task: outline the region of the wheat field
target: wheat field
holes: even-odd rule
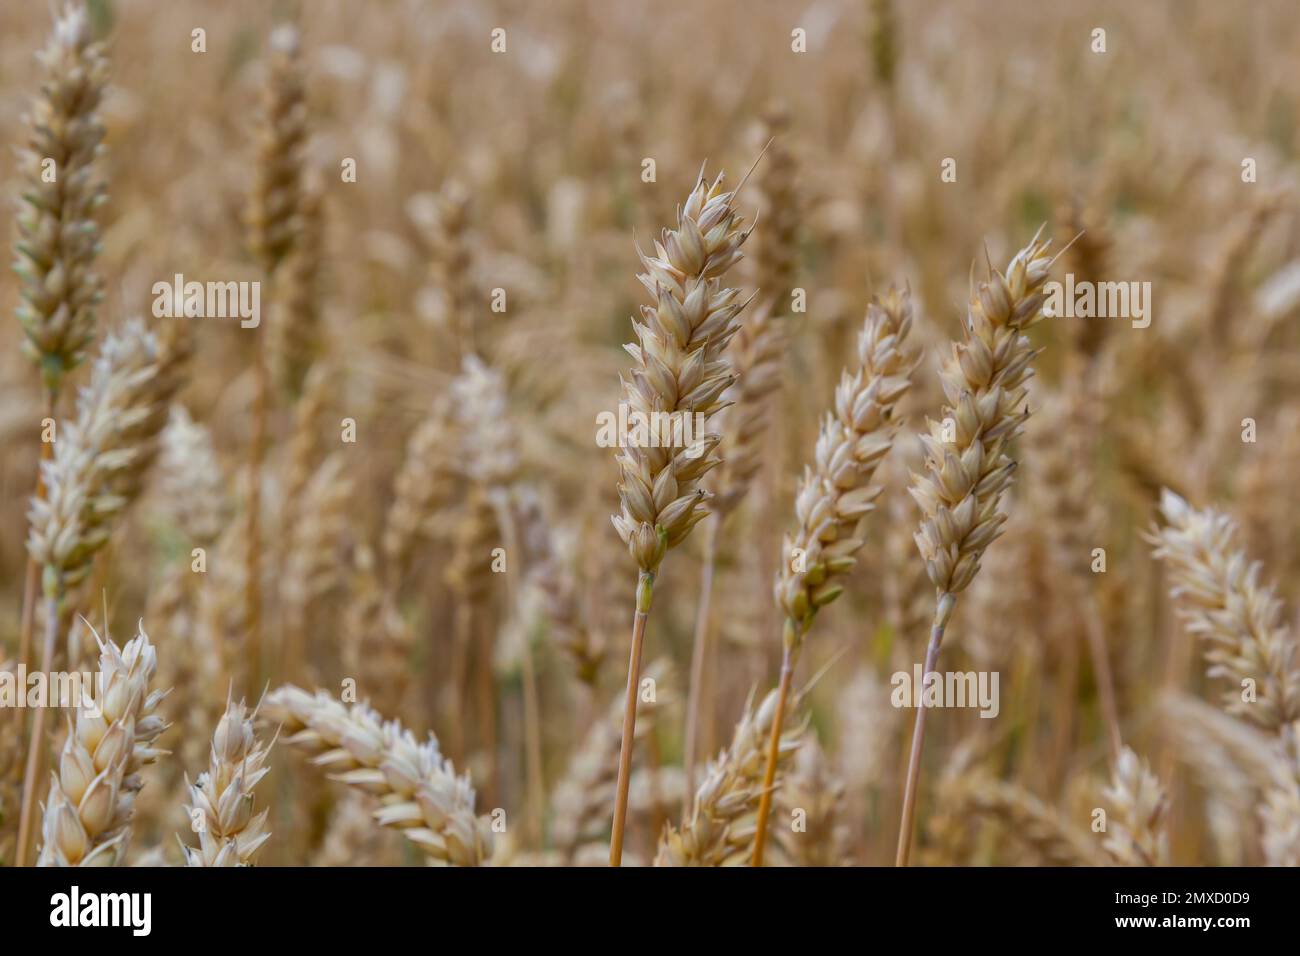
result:
[[[0,286],[0,864],[159,866],[1300,866],[1300,214],[1300,14],[1292,3],[822,0],[554,2],[63,0],[6,6],[0,34],[0,176],[12,263]],[[84,674],[83,694],[59,701],[53,688]]]

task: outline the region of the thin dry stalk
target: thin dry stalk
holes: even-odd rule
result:
[[[254,182],[247,215],[250,247],[270,285],[280,264],[293,249],[300,231],[302,152],[306,137],[306,111],[304,81],[299,60],[300,37],[296,26],[282,23],[271,35],[267,81],[264,86],[261,120],[258,132]],[[248,467],[246,560],[248,564],[246,591],[249,654],[254,674],[260,671],[262,608],[261,579],[261,494],[269,399],[269,391],[265,336],[260,328],[255,334],[253,359],[255,392],[253,403],[253,424]]]
[[[604,719],[596,721],[571,759],[565,774],[557,784],[551,801],[555,814],[553,830],[555,846],[567,862],[573,862],[583,846],[599,842],[604,856],[603,838],[608,819],[605,815],[616,787],[616,759],[620,745],[623,702],[621,695],[611,701]],[[645,676],[655,681],[656,692],[653,698],[642,701],[635,731],[638,739],[645,740],[652,734],[663,703],[663,691],[670,674],[668,660],[659,660],[647,666]]]

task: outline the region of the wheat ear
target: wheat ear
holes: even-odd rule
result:
[[[270,836],[266,823],[267,809],[255,814],[254,788],[270,769],[265,765],[269,748],[258,741],[254,731],[255,710],[250,715],[243,700],[229,703],[214,732],[208,770],[190,784],[188,806],[193,828],[198,832],[199,845],[196,849],[182,844],[187,867],[251,866],[255,855]]]
[[[632,414],[649,423],[657,412],[704,422],[724,405],[722,395],[736,379],[722,353],[738,329],[737,317],[745,305],[738,290],[722,286],[721,277],[742,257],[741,248],[749,234],[734,207],[735,192],[725,190],[721,173],[711,185],[701,175],[686,202],[678,211],[677,229],[664,231],[651,256],[640,254],[645,271],[638,277],[655,302],[641,308],[641,321],[632,322],[638,341],[624,346],[635,362],[630,375],[622,379],[623,400]],[[655,576],[667,550],[681,543],[706,515],[709,496],[699,482],[719,461],[713,453],[720,439],[716,434],[696,435],[688,447],[630,444],[619,453],[621,512],[611,520],[639,567],[610,855],[611,866],[620,865],[636,711],[636,693],[644,631],[652,599]]]
[[[773,590],[776,602],[785,618],[777,711],[769,743],[765,786],[759,809],[753,863],[761,867],[771,803],[781,725],[793,675],[806,636],[818,611],[835,600],[843,592],[842,578],[856,565],[856,554],[863,545],[861,526],[881,488],[872,482],[878,466],[892,448],[897,426],[895,408],[908,389],[916,358],[905,346],[913,319],[909,292],[893,289],[881,300],[871,302],[858,342],[858,369],[843,372],[832,410],[823,418],[812,465],[806,468],[795,499],[797,530],[783,541],[783,558]]]
[[[1000,497],[1011,481],[1016,464],[1007,453],[1008,443],[1020,434],[1029,413],[1025,402],[1032,361],[1037,353],[1024,332],[1042,318],[1043,288],[1054,260],[1045,255],[1049,244],[1041,227],[1030,243],[1013,257],[1004,273],[994,271],[970,298],[963,342],[955,343],[939,374],[947,401],[942,421],[930,423],[930,434],[921,436],[925,454],[925,472],[914,475],[910,491],[923,513],[915,540],[936,593],[936,604],[923,673],[934,672],[945,629],[957,596],[976,575],[983,552],[998,535],[1007,516],[1000,510]],[[917,707],[896,859],[897,866],[907,865],[925,725],[925,707]]]
[[[1148,535],[1158,557],[1166,561],[1172,581],[1171,591],[1189,632],[1206,640],[1210,676],[1226,678],[1233,686],[1224,692],[1225,709],[1273,732],[1300,718],[1300,668],[1295,637],[1281,622],[1281,606],[1272,587],[1261,582],[1261,565],[1251,562],[1236,543],[1236,526],[1230,518],[1209,508],[1199,512],[1172,491],[1163,489],[1159,507],[1167,525]],[[1258,699],[1243,700],[1243,688],[1259,686]]]
[[[1123,866],[1153,866],[1166,864],[1168,860],[1168,837],[1163,831],[1163,819],[1168,806],[1168,799],[1162,786],[1144,761],[1130,747],[1123,747],[1113,769],[1111,783],[1102,794],[1112,805],[1103,849],[1115,864]]]
[[[314,753],[313,763],[332,771],[331,777],[378,798],[382,807],[373,814],[379,824],[394,827],[431,858],[459,865],[478,865],[487,861],[492,853],[493,835],[490,823],[474,814],[475,793],[468,776],[457,776],[451,763],[441,755],[437,739],[432,735],[422,744],[396,721],[385,721],[364,702],[346,706],[319,690],[314,695],[290,684],[271,693],[264,702],[265,716],[281,722],[290,734],[286,742]]]
[[[750,855],[756,835],[756,813],[761,796],[765,792],[764,775],[766,746],[777,718],[778,692],[772,689],[756,707],[752,696],[735,728],[730,746],[706,767],[703,780],[694,796],[694,809],[690,818],[679,828],[667,827],[661,838],[655,866],[718,866],[743,863]],[[801,724],[781,734],[778,751],[778,766],[783,769],[800,744],[806,726]],[[797,709],[801,695],[796,693],[790,703],[791,709]]]
[[[130,835],[134,797],[144,784],[138,772],[162,753],[152,745],[168,725],[154,712],[166,692],[149,690],[156,667],[156,652],[142,626],[135,637],[120,649],[110,640],[101,641],[99,698],[92,706],[80,705],[62,751],[57,773],[53,774],[44,813],[43,844],[38,866],[116,866],[122,862]]]

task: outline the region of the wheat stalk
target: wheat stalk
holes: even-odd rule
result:
[[[254,168],[254,181],[247,212],[248,244],[270,285],[282,261],[293,250],[301,228],[301,205],[302,153],[307,133],[304,82],[299,58],[300,38],[297,27],[286,22],[272,32],[269,44],[271,53],[263,92]],[[254,377],[253,422],[247,477],[246,594],[249,655],[255,675],[261,667],[261,556],[264,545],[260,528],[261,514],[262,471],[268,412],[268,376],[265,337],[260,328],[255,330],[253,364]]]
[[[638,341],[624,346],[635,362],[629,376],[622,378],[623,398],[631,414],[648,423],[656,413],[690,417],[692,421],[705,421],[723,407],[723,394],[736,378],[722,353],[738,329],[737,317],[745,305],[738,290],[722,287],[721,277],[742,257],[741,248],[749,234],[734,207],[735,193],[724,189],[721,174],[709,185],[702,173],[679,214],[676,230],[664,230],[652,256],[639,254],[645,271],[638,278],[654,300],[654,306],[641,306],[641,321],[632,323]],[[630,444],[619,453],[621,511],[611,519],[639,568],[610,856],[612,866],[620,865],[636,711],[636,690],[645,625],[651,605],[655,577],[666,552],[683,541],[695,525],[707,517],[709,496],[699,482],[717,463],[718,434],[696,435],[688,448]]]
[[[403,835],[431,858],[458,865],[477,865],[488,861],[492,853],[493,835],[489,821],[474,814],[475,793],[468,776],[456,776],[453,765],[443,757],[433,734],[422,744],[396,721],[385,721],[364,702],[347,707],[320,690],[313,694],[288,684],[268,695],[263,706],[266,717],[281,722],[290,734],[286,742],[312,752],[314,763],[328,770],[333,778],[377,797],[383,806],[373,814],[379,824],[400,829]]]
[[[1281,606],[1272,587],[1261,582],[1261,565],[1251,562],[1236,545],[1236,526],[1230,518],[1212,509],[1198,511],[1166,488],[1160,498],[1160,511],[1167,525],[1148,535],[1158,557],[1166,561],[1172,581],[1171,591],[1189,633],[1205,639],[1209,676],[1225,678],[1235,686],[1224,692],[1225,710],[1248,719],[1267,730],[1276,731],[1300,717],[1300,666],[1295,638],[1280,622]],[[1258,686],[1258,700],[1243,691]]]
[[[254,730],[255,711],[249,714],[243,700],[236,703],[229,701],[213,735],[208,771],[189,784],[188,806],[193,828],[198,834],[199,846],[195,848],[182,844],[186,865],[192,867],[248,866],[270,835],[266,825],[267,809],[255,814],[254,788],[270,769],[265,764],[269,748],[258,742]]]
[[[775,584],[775,601],[784,615],[783,652],[776,717],[769,746],[766,783],[759,811],[753,865],[761,866],[781,725],[794,671],[807,634],[818,611],[835,600],[844,591],[840,579],[853,568],[862,545],[861,526],[881,488],[872,483],[876,469],[892,447],[897,427],[895,406],[908,390],[915,359],[905,345],[913,317],[909,292],[893,289],[881,300],[872,300],[856,348],[859,368],[843,371],[832,410],[823,418],[812,465],[806,468],[795,499],[796,531],[783,541],[783,560]]]
[[[555,811],[553,831],[555,845],[568,863],[573,861],[583,845],[603,838],[602,831],[607,822],[606,813],[616,785],[615,762],[620,743],[622,699],[618,697],[611,702],[603,719],[595,722],[572,757],[565,774],[557,784],[551,802]],[[657,690],[653,699],[642,702],[636,732],[638,739],[644,740],[652,734],[663,703],[662,691],[669,676],[668,660],[659,660],[647,666],[644,674],[655,681]]]
[[[154,712],[166,692],[149,690],[156,667],[156,652],[142,626],[135,637],[120,649],[110,640],[100,641],[99,673],[103,683],[93,707],[79,706],[60,757],[58,771],[53,775],[44,813],[43,843],[38,866],[113,866],[122,863],[130,836],[134,797],[144,784],[138,772],[162,753],[152,745],[168,725]]]
[[[1006,453],[1008,443],[1020,433],[1027,418],[1027,381],[1033,374],[1030,364],[1036,353],[1024,332],[1042,318],[1043,288],[1054,260],[1045,256],[1049,244],[1040,230],[1011,260],[1005,272],[994,272],[971,294],[963,342],[955,343],[939,375],[947,401],[943,420],[930,422],[930,434],[920,436],[925,452],[925,472],[914,474],[910,491],[923,513],[915,540],[936,593],[936,603],[923,674],[934,672],[947,623],[957,596],[976,575],[983,552],[998,536],[1006,517],[1000,510],[1000,497],[1011,481],[1016,462]],[[924,733],[926,708],[917,707],[896,860],[899,866],[907,865]]]

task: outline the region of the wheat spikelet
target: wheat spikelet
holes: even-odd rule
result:
[[[49,42],[38,56],[46,76],[29,118],[30,137],[18,160],[23,180],[14,267],[21,281],[17,315],[25,333],[24,352],[41,366],[47,392],[57,396],[64,375],[80,363],[95,336],[95,311],[102,297],[102,279],[92,270],[99,250],[99,228],[93,214],[104,198],[104,184],[96,179],[95,164],[105,131],[97,113],[107,84],[108,65],[100,44],[93,41],[89,16],[83,3],[70,3],[57,17]],[[43,167],[44,160],[53,160],[53,169]]]
[[[836,392],[834,407],[823,419],[812,466],[806,468],[796,496],[795,508],[798,530],[784,539],[782,564],[775,586],[775,600],[786,616],[786,645],[797,649],[818,611],[839,596],[843,589],[838,580],[856,564],[855,554],[863,545],[858,528],[881,490],[870,483],[877,467],[891,449],[897,426],[894,416],[895,406],[910,386],[909,377],[916,360],[905,347],[912,316],[909,292],[893,289],[881,301],[872,301],[858,343],[859,369],[844,372]],[[795,570],[800,557],[803,569]]]
[[[709,764],[696,794],[692,815],[681,828],[668,827],[661,838],[655,862],[655,866],[718,866],[741,863],[749,856],[756,832],[756,816],[763,788],[766,749],[777,711],[778,693],[773,689],[756,708],[752,696],[734,731],[730,746]],[[778,753],[778,773],[800,746],[805,727],[801,724],[782,733]],[[798,707],[798,697],[790,703],[795,711]]]
[[[645,271],[638,278],[654,300],[654,306],[641,306],[641,321],[632,323],[638,341],[624,346],[635,362],[630,375],[622,379],[624,400],[630,413],[649,423],[654,412],[692,416],[705,421],[723,406],[722,395],[736,379],[722,353],[738,329],[737,317],[745,305],[738,290],[722,287],[721,276],[742,257],[740,248],[750,233],[741,231],[742,220],[733,207],[735,193],[724,191],[722,174],[710,185],[701,177],[679,213],[676,230],[664,230],[652,256],[640,255]],[[630,445],[619,452],[621,514],[613,516],[613,524],[643,573],[655,573],[667,550],[683,541],[693,527],[707,516],[708,494],[698,483],[719,461],[713,453],[720,439],[717,434],[697,435],[687,448]]]
[[[134,797],[144,784],[138,772],[162,753],[152,745],[168,725],[154,712],[165,692],[149,690],[156,667],[156,652],[143,628],[120,650],[112,640],[100,641],[99,671],[103,682],[95,708],[80,706],[64,745],[45,805],[42,848],[38,866],[111,866],[121,864],[129,841]]]
[[[1167,796],[1158,780],[1143,761],[1129,747],[1123,747],[1113,769],[1112,780],[1102,795],[1113,805],[1109,815],[1103,848],[1114,863],[1123,866],[1155,866],[1168,864],[1168,838],[1164,830],[1163,818],[1168,806]]]
[[[1167,488],[1161,495],[1160,510],[1167,524],[1148,535],[1158,557],[1166,560],[1172,582],[1171,591],[1189,632],[1206,640],[1210,677],[1224,677],[1234,686],[1224,692],[1224,708],[1269,730],[1276,731],[1300,716],[1300,668],[1294,636],[1280,623],[1281,607],[1272,587],[1260,582],[1261,568],[1236,547],[1236,527],[1230,518],[1209,508],[1199,512]],[[1258,687],[1258,699],[1243,700],[1246,683]]]
[[[363,702],[347,707],[320,690],[314,695],[292,685],[285,685],[267,696],[263,711],[269,719],[280,721],[291,735],[286,742],[314,753],[313,762],[330,771],[333,778],[377,797],[383,806],[373,814],[379,824],[400,829],[404,836],[431,858],[459,865],[476,865],[486,862],[492,854],[493,836],[489,822],[474,815],[475,792],[467,776],[456,776],[453,765],[441,755],[437,740],[431,735],[423,745],[396,721],[385,722]]]
[[[281,24],[271,34],[267,82],[263,88],[263,99],[256,146],[257,160],[254,166],[254,180],[247,216],[249,246],[266,275],[271,275],[293,248],[298,238],[301,207],[302,149],[306,139],[306,109],[304,83],[299,60],[300,38],[298,29],[290,24]]]
[[[229,702],[213,736],[208,770],[189,786],[188,807],[193,827],[198,833],[199,845],[196,849],[182,844],[187,867],[248,866],[270,834],[266,824],[267,810],[254,814],[255,804],[254,788],[270,769],[265,764],[269,748],[257,741],[253,724],[255,713],[249,714],[242,699],[239,703]]]

